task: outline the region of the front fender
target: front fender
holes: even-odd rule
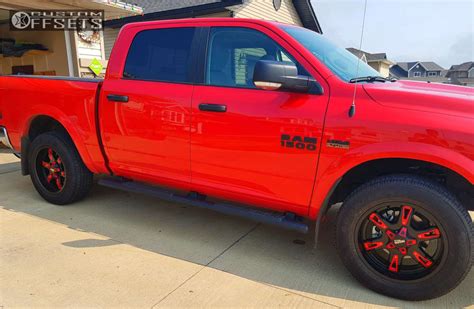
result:
[[[324,202],[328,194],[332,191],[339,180],[349,171],[355,167],[373,160],[384,159],[410,159],[428,162],[442,166],[455,172],[463,177],[472,184],[474,184],[474,161],[461,154],[450,149],[439,146],[413,142],[389,142],[385,143],[381,143],[365,145],[351,150],[326,165],[319,168],[315,183],[314,190],[309,210],[309,217],[313,219],[317,217]]]

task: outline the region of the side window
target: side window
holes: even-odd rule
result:
[[[171,28],[165,29],[145,30],[137,34],[133,40],[128,53],[124,70],[123,77],[133,79],[172,82],[192,82],[191,69],[191,47],[194,34],[196,28]]]
[[[237,87],[256,88],[253,82],[253,75],[255,64],[260,60],[269,60],[294,63],[298,68],[298,74],[310,76],[302,66],[295,62],[289,54],[285,51],[274,41],[263,33],[252,29],[236,27],[212,27],[210,34],[206,72],[206,84],[211,85]]]

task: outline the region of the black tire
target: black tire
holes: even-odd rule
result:
[[[53,131],[39,135],[34,139],[29,148],[29,169],[32,181],[39,194],[48,202],[58,205],[66,205],[80,200],[85,197],[90,190],[93,182],[93,174],[87,169],[82,160],[73,143],[67,134],[60,132]],[[49,172],[54,169],[55,171]]]
[[[427,300],[446,294],[460,284],[470,271],[473,261],[474,238],[472,221],[467,211],[447,189],[436,183],[424,178],[408,175],[393,175],[378,178],[358,188],[345,200],[339,212],[337,222],[337,246],[340,257],[347,268],[356,279],[369,288],[379,293],[400,299],[411,300]]]

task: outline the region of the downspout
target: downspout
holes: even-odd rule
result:
[[[69,76],[72,77],[74,76],[74,71],[73,58],[71,44],[70,35],[69,31],[65,30],[64,32],[65,38],[66,52],[68,67]]]

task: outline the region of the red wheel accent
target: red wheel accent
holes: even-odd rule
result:
[[[365,242],[364,244],[364,248],[368,251],[380,248],[383,246],[383,242]]]
[[[387,230],[386,233],[389,238],[389,239],[393,240],[396,236],[397,235],[390,230]]]
[[[412,207],[408,206],[403,206],[401,210],[401,222],[403,226],[407,226],[410,222],[411,215],[413,211]]]
[[[43,182],[47,185],[47,189],[52,192],[61,191],[64,187],[66,177],[64,165],[61,158],[57,152],[50,147],[45,149],[40,155],[40,159],[38,161],[38,168],[44,168],[48,171],[43,171],[39,174],[43,177]]]
[[[378,227],[384,230],[388,228],[388,227],[376,213],[373,213],[369,216],[369,220],[373,223]]]
[[[53,152],[52,148],[48,148],[48,158],[50,159],[50,163],[54,163],[55,161],[53,154]]]
[[[59,190],[62,190],[62,185],[60,180],[59,177],[56,176],[56,184]]]
[[[394,254],[394,255],[391,256],[391,258],[389,266],[389,271],[394,272],[398,272],[399,260],[399,256]]]
[[[427,258],[417,251],[413,251],[413,256],[422,266],[426,268],[430,267],[433,263]]]
[[[438,228],[434,228],[429,230],[418,234],[417,237],[419,239],[425,240],[436,239],[440,237],[440,232]]]
[[[358,247],[366,262],[377,271],[385,276],[401,280],[415,280],[427,276],[438,266],[444,250],[442,231],[437,222],[426,215],[425,210],[409,204],[396,202],[395,206],[383,203],[377,209],[367,213],[363,218],[359,230]]]

